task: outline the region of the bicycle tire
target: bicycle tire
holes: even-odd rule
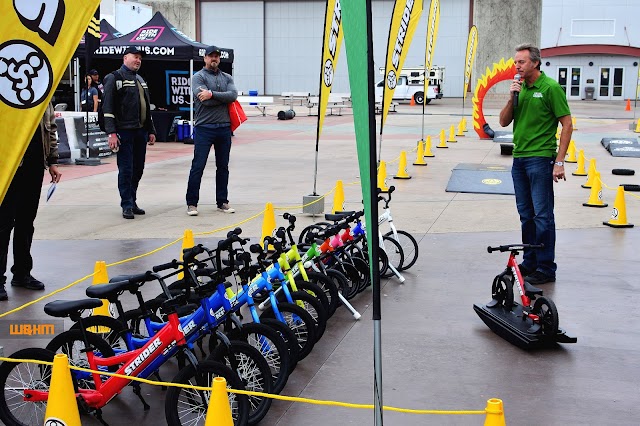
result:
[[[291,367],[290,364],[290,357],[287,344],[282,336],[277,331],[265,324],[255,323],[243,323],[241,328],[235,328],[228,333],[229,338],[235,340],[241,340],[246,342],[258,350],[266,360],[269,366],[273,380],[273,393],[279,394],[287,383]]]
[[[233,370],[229,357],[233,355],[238,363],[238,369],[234,371],[240,378],[246,390],[250,391],[266,393],[272,393],[273,385],[273,380],[270,368],[267,362],[259,351],[248,343],[236,340],[232,340],[228,349],[225,344],[219,344],[207,359],[220,362]],[[253,395],[249,395],[250,410],[248,420],[248,425],[254,425],[264,418],[268,412],[273,400],[272,398]]]
[[[204,425],[208,408],[209,392],[171,386],[167,391],[165,399],[165,417],[168,425],[175,426],[190,425],[188,426]],[[198,364],[197,368],[190,364],[179,371],[172,381],[174,383],[212,387],[213,377],[224,377],[227,383],[227,388],[239,390],[245,390],[242,382],[236,373],[221,363],[214,361],[203,361]],[[250,407],[247,395],[230,393],[228,394],[234,426],[247,426]],[[184,418],[189,415],[192,411],[194,420],[186,422]],[[187,402],[180,402],[183,397]]]
[[[96,315],[81,319],[85,329],[85,330],[97,335],[109,343],[112,349],[126,351],[132,349],[127,347],[125,336],[126,331],[124,325],[118,320],[108,316]],[[81,326],[80,322],[76,322],[69,330],[79,330]]]
[[[296,335],[296,340],[298,344],[299,354],[299,361],[308,356],[315,344],[315,322],[309,313],[302,308],[296,305],[287,303],[278,303],[278,309],[283,316],[286,324]],[[271,305],[260,316],[261,322],[263,317],[268,318],[275,318],[275,314]]]
[[[353,260],[354,266],[358,271],[360,276],[360,280],[358,284],[357,293],[361,292],[371,285],[371,279],[369,266],[367,262],[362,258],[358,257],[354,257]]]
[[[404,253],[402,248],[398,242],[392,238],[387,237],[383,236],[383,240],[385,247],[384,251],[388,258],[389,264],[393,266],[396,270],[401,271],[404,260]],[[386,278],[391,277],[395,275],[391,268],[388,268],[385,274],[380,274]]]
[[[309,243],[313,242],[313,237],[309,237],[312,239],[309,241],[307,241],[308,235],[312,235],[317,233],[319,231],[323,231],[328,226],[332,224],[325,222],[318,222],[307,226],[303,229],[298,237],[298,244],[302,244]]]
[[[511,276],[506,274],[500,274],[494,278],[492,285],[492,300],[495,300],[499,304],[503,305],[505,309],[511,310],[513,306],[514,300],[513,284],[513,280]]]
[[[49,390],[52,367],[45,365],[5,361],[0,366],[0,388],[2,392],[0,399],[0,417],[1,423],[7,426],[28,426],[44,424],[44,420],[47,402],[33,402],[25,401],[24,394],[13,390],[18,389],[28,389]],[[13,353],[9,358],[22,359],[28,359],[52,362],[56,353],[40,348],[26,348]],[[72,374],[72,380],[76,389],[76,384]]]
[[[399,243],[403,250],[404,256],[404,260],[401,269],[397,269],[400,271],[405,270],[410,268],[414,265],[418,258],[419,251],[417,242],[413,236],[407,232],[402,230],[397,230],[397,239],[391,230],[384,235],[391,237]]]
[[[550,299],[546,297],[540,297],[535,300],[532,312],[539,316],[539,323],[542,333],[548,336],[554,336],[558,333],[559,325],[559,317],[557,309],[554,302]]]
[[[327,315],[321,303],[313,296],[305,291],[300,290],[291,293],[291,296],[297,306],[301,306],[297,303],[302,303],[302,308],[309,313],[314,321],[316,327],[315,330],[315,335],[316,343],[322,337],[326,329]]]
[[[329,300],[327,296],[322,288],[316,284],[310,281],[304,281],[300,279],[295,282],[297,290],[303,291],[310,295],[320,302],[325,312],[327,320],[329,317],[328,313],[329,309]]]
[[[290,367],[289,374],[294,370],[297,365],[299,358],[299,347],[295,333],[285,324],[274,318],[261,318],[259,324],[264,324],[276,331],[284,340],[287,345],[290,359]]]
[[[330,278],[323,274],[313,271],[307,271],[307,275],[309,282],[313,283],[321,288],[326,296],[327,297],[328,305],[327,313],[329,318],[334,314],[337,308],[338,304],[338,289],[334,282]]]
[[[338,289],[346,299],[345,293],[345,288],[349,288],[350,284],[347,277],[339,271],[334,269],[325,269],[324,271],[327,277],[329,277],[334,283]],[[339,303],[341,303],[340,299],[338,298]]]

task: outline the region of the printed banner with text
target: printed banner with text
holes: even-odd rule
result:
[[[320,78],[319,101],[317,138],[319,140],[324,120],[329,97],[331,90],[343,37],[341,9],[339,0],[327,0],[324,33],[324,37]]]
[[[463,101],[466,100],[467,91],[470,80],[473,64],[475,57],[477,48],[478,38],[478,33],[477,29],[474,24],[469,31],[467,47],[465,59],[464,86],[463,97]]]
[[[429,82],[430,72],[433,60],[433,53],[435,49],[439,25],[440,11],[440,5],[439,0],[431,0],[431,3],[429,13],[426,43],[425,58],[425,66],[424,64],[425,74],[423,92],[424,93],[423,100],[423,104],[426,105]]]
[[[22,1],[0,0],[0,10],[3,24],[0,28],[0,127],[3,131],[3,138],[0,144],[0,200],[3,199],[30,140],[68,64],[100,2],[99,0],[58,0]]]

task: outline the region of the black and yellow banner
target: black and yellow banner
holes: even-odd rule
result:
[[[381,133],[383,128],[404,61],[406,58],[413,35],[418,25],[423,8],[423,0],[396,0],[390,26],[385,71],[385,82],[383,94],[383,105],[381,127]]]
[[[467,90],[470,80],[473,64],[475,57],[477,48],[478,38],[478,33],[477,28],[474,24],[469,31],[467,47],[465,59],[464,85],[463,96],[463,103],[465,99],[466,101]]]
[[[87,72],[92,68],[91,64],[94,53],[100,46],[101,37],[100,28],[100,8],[99,6],[94,15],[91,19],[88,25],[85,35],[85,68]]]
[[[425,56],[425,75],[423,93],[424,93],[423,100],[423,105],[426,105],[429,82],[430,71],[432,64],[433,54],[435,47],[439,27],[440,11],[440,5],[439,0],[431,0],[431,3],[429,12]]]
[[[339,0],[327,0],[322,58],[320,77],[319,102],[317,139],[319,139],[321,132],[324,120],[329,97],[332,89],[332,85],[342,42],[343,37],[342,24],[342,14]]]
[[[2,25],[0,29],[0,128],[4,132],[0,146],[0,199],[3,199],[13,176],[39,121],[84,33],[88,23],[99,5],[100,0],[0,0],[0,13],[2,17]]]

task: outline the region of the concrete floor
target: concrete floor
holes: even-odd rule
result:
[[[492,278],[503,270],[507,255],[486,253],[486,246],[519,242],[519,225],[513,196],[452,193],[444,192],[451,170],[458,162],[509,165],[511,158],[500,156],[499,144],[479,140],[472,131],[447,150],[436,150],[427,167],[407,167],[412,180],[393,180],[400,150],[410,151],[420,137],[420,108],[403,105],[387,121],[381,159],[387,160],[388,182],[397,186],[392,205],[396,225],[414,234],[420,245],[420,258],[401,285],[394,280],[383,280],[383,362],[384,404],[403,408],[453,410],[480,410],[493,397],[503,399],[509,425],[637,425],[640,384],[640,335],[634,326],[640,317],[632,298],[639,290],[638,229],[611,229],[601,224],[610,217],[615,191],[604,188],[605,210],[582,207],[590,192],[580,187],[586,178],[572,177],[556,186],[557,260],[559,267],[556,283],[544,285],[545,295],[553,298],[559,310],[560,325],[578,338],[578,343],[529,352],[516,348],[492,333],[475,314],[471,305],[489,301]],[[96,260],[111,263],[151,251],[182,237],[185,228],[196,232],[196,242],[211,243],[228,228],[261,212],[268,201],[278,208],[275,213],[300,211],[302,196],[312,192],[316,117],[307,117],[304,106],[293,121],[276,121],[276,106],[267,117],[253,115],[235,134],[231,166],[230,200],[238,213],[229,216],[215,211],[212,168],[206,169],[198,217],[185,215],[184,194],[191,157],[191,147],[173,143],[160,143],[150,148],[138,202],[149,213],[130,222],[120,218],[114,158],[97,167],[63,166],[63,180],[51,201],[40,206],[33,250],[35,262],[34,273],[52,292],[92,272]],[[329,322],[326,335],[289,378],[284,395],[359,403],[373,403],[373,334],[370,290],[353,299],[363,318],[356,323],[342,307]],[[623,102],[571,103],[579,129],[573,134],[578,149],[584,149],[587,159],[595,157],[604,182],[612,188],[621,183],[638,183],[637,177],[612,176],[611,168],[639,168],[637,158],[612,158],[599,144],[602,136],[633,136],[628,127],[634,112],[625,112]],[[318,193],[330,192],[338,179],[344,181],[347,208],[358,208],[361,197],[356,161],[352,115],[326,118],[320,148]],[[276,402],[261,425],[373,424],[373,411]],[[140,425],[164,424],[162,390],[143,386],[153,410],[147,414],[128,388],[104,409],[106,421],[116,425],[125,418]],[[460,120],[461,100],[451,99],[431,103],[425,121],[427,134],[435,135]],[[386,412],[385,422],[394,425],[481,425],[483,416],[427,416]],[[109,276],[142,271],[178,256],[179,242],[157,253],[108,269]],[[0,303],[1,313],[31,300],[37,293],[9,288],[10,301]],[[9,317],[1,318],[2,323],[44,317],[43,301]],[[1,343],[7,355],[22,347],[46,345],[46,341],[7,339]],[[640,222],[640,199],[627,192],[626,206],[629,223]],[[262,215],[241,225],[246,236],[260,237]],[[497,117],[501,101],[484,105],[490,126],[498,130]],[[90,280],[51,298],[81,298]],[[300,229],[318,218],[299,215]],[[170,380],[177,368],[168,364],[162,377]],[[83,425],[98,424],[93,419],[83,417]],[[326,200],[325,209],[331,210],[333,194]],[[408,151],[409,164],[416,153]]]

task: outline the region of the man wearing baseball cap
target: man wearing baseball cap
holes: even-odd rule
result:
[[[231,130],[228,106],[237,99],[237,92],[232,76],[219,70],[221,50],[215,46],[210,46],[205,49],[204,62],[204,67],[192,77],[192,94],[194,98],[195,129],[194,146],[194,155],[189,176],[186,196],[187,214],[191,216],[198,216],[198,206],[201,181],[211,147],[214,147],[216,166],[216,202],[218,211],[225,213],[235,213],[234,209],[229,206],[228,189],[229,171],[228,167],[231,144]]]
[[[146,83],[138,73],[142,63],[143,51],[135,46],[128,46],[124,52],[122,68],[107,75],[104,81],[105,90],[103,103],[104,123],[110,148],[117,153],[118,175],[118,187],[121,199],[122,216],[126,219],[134,219],[135,215],[142,215],[146,212],[137,205],[137,189],[143,173],[145,161],[147,140],[150,146],[155,143],[155,128],[151,116],[149,91]]]

